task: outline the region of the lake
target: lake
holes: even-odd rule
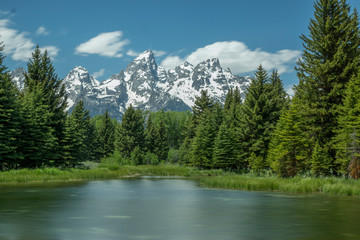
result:
[[[328,196],[317,194],[293,194],[237,191],[201,188],[193,181],[181,179],[144,178],[128,180],[94,181],[59,185],[51,184],[29,187],[0,187],[0,239],[36,239],[87,240],[122,239],[191,240],[248,240],[315,239],[360,239],[360,198],[354,197]]]

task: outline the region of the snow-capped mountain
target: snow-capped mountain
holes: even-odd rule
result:
[[[250,81],[250,77],[240,77],[232,74],[230,69],[223,69],[218,59],[209,59],[194,66],[190,63],[186,62],[178,66],[174,69],[167,71],[156,63],[154,55],[150,49],[141,54],[130,63],[125,70],[121,70],[119,74],[115,74],[108,79],[100,82],[93,78],[85,68],[78,66],[71,70],[68,75],[64,78],[64,82],[68,96],[68,110],[71,111],[77,101],[81,99],[92,115],[103,114],[107,108],[111,116],[120,120],[126,108],[132,104],[134,107],[146,110],[157,111],[162,109],[166,110],[181,111],[190,110],[194,103],[196,96],[200,96],[201,90],[207,90],[210,95],[214,100],[224,103],[227,91],[231,88],[238,87],[243,94]],[[25,70],[17,69],[10,74],[19,88],[23,88],[23,80],[20,76],[24,76]]]

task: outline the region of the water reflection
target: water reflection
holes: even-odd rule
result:
[[[0,239],[167,239],[205,239],[209,240],[216,239],[230,240],[255,239],[360,239],[360,217],[359,198],[315,195],[308,195],[218,190],[199,188],[195,182],[181,179],[157,179],[145,178],[134,180],[98,181],[64,186],[55,186],[4,188],[0,189]]]

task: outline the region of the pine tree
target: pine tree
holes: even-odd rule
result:
[[[196,95],[194,105],[192,108],[193,112],[193,119],[192,121],[194,122],[195,126],[198,124],[198,120],[207,109],[212,109],[214,105],[214,101],[212,100],[208,94],[207,90],[201,90],[200,94],[201,94],[198,98]]]
[[[270,141],[271,127],[273,123],[271,121],[272,107],[269,98],[272,88],[268,81],[268,76],[266,70],[260,65],[255,73],[255,77],[252,80],[247,90],[246,97],[241,111],[242,113],[242,117],[239,124],[239,137],[242,144],[240,154],[240,158],[242,162],[249,158],[252,153],[265,159],[266,157],[268,146]]]
[[[50,127],[50,124],[52,115],[49,110],[49,106],[45,104],[44,93],[42,88],[39,86],[33,88],[31,92],[29,90],[25,90],[24,96],[20,99],[21,109],[20,107],[21,125],[20,124],[21,130],[20,134],[21,136],[18,141],[19,146],[18,148],[22,158],[20,166],[27,168],[34,168],[52,165],[56,159],[53,153],[58,141],[54,135],[54,129]]]
[[[110,117],[108,110],[106,110],[101,119],[100,125],[97,131],[97,139],[99,147],[99,151],[100,157],[106,157],[113,153],[114,152],[115,132],[114,126]]]
[[[84,105],[81,99],[75,106],[71,114],[67,119],[65,130],[64,147],[64,158],[65,164],[69,166],[73,166],[83,161],[90,160],[91,158],[91,154],[90,150],[93,146],[92,145],[92,139],[90,139],[90,134],[91,128],[89,112],[85,110]]]
[[[167,130],[165,125],[163,121],[161,119],[156,129],[155,138],[155,145],[154,152],[157,156],[160,161],[165,161],[167,158],[168,153],[169,149],[169,146],[167,134]]]
[[[267,161],[271,168],[279,175],[283,177],[292,177],[305,169],[307,165],[307,161],[311,156],[309,149],[309,142],[305,133],[306,129],[301,122],[301,116],[302,106],[298,104],[297,100],[293,99],[292,103],[289,108],[284,108],[272,136],[269,148]]]
[[[360,160],[360,117],[360,70],[359,73],[352,78],[347,86],[342,113],[339,118],[339,129],[337,133],[336,139],[337,155],[337,162],[336,162],[339,166],[339,172],[343,174],[349,174],[350,177],[358,179],[358,174],[356,169],[358,164]]]
[[[67,98],[65,90],[65,86],[55,73],[55,69],[51,61],[51,59],[46,50],[42,54],[38,45],[27,65],[28,69],[27,73],[25,76],[25,83],[26,93],[31,93],[38,90],[39,87],[44,95],[42,99],[43,103],[48,106],[48,110],[51,117],[50,121],[48,123],[51,128],[53,128],[53,134],[57,139],[57,143],[52,151],[55,157],[60,162],[63,149],[60,143],[63,142],[65,127],[67,112],[66,113],[67,102]]]
[[[145,145],[144,136],[144,119],[141,110],[135,110],[131,104],[126,110],[122,118],[122,122],[116,133],[116,149],[125,157],[129,157],[131,153],[137,145],[141,149],[143,149]]]
[[[214,143],[213,160],[214,164],[213,165],[214,168],[231,169],[237,169],[239,166],[237,155],[237,146],[235,138],[235,130],[231,122],[224,120],[220,127]]]
[[[185,138],[180,148],[180,156],[181,162],[187,165],[192,165],[191,160],[192,156],[191,155],[191,149],[192,143],[197,131],[198,126],[202,120],[205,113],[210,113],[213,109],[215,104],[208,94],[208,92],[204,90],[202,90],[200,96],[196,96],[196,99],[194,103],[193,110],[193,115],[185,131]]]
[[[20,119],[20,110],[18,100],[18,95],[17,90],[15,86],[12,82],[9,76],[3,63],[5,57],[1,54],[4,48],[0,42],[0,170],[3,169],[14,167],[18,164],[21,156],[18,154],[17,147],[17,139],[21,136],[19,135],[20,127],[19,129]]]
[[[145,132],[144,130],[145,140],[145,144],[147,151],[149,151],[152,153],[156,152],[155,151],[155,142],[156,128],[153,121],[150,113],[147,120],[146,127]]]
[[[297,63],[297,71],[300,82],[296,88],[295,95],[306,108],[302,117],[302,124],[308,126],[309,137],[312,141],[310,148],[314,149],[317,143],[322,149],[327,151],[326,155],[332,160],[332,164],[324,163],[327,167],[337,168],[334,164],[335,155],[334,142],[334,137],[338,127],[338,118],[343,99],[345,88],[352,75],[356,73],[360,66],[360,35],[358,17],[356,12],[351,13],[350,5],[344,0],[317,0],[314,5],[315,9],[314,18],[310,20],[309,29],[309,36],[302,35],[304,50],[302,56]],[[330,173],[330,168],[325,171]]]
[[[212,110],[208,109],[202,113],[202,117],[199,121],[199,125],[196,129],[196,133],[190,145],[190,157],[189,155],[190,164],[199,168],[212,168],[214,164],[213,161],[213,152],[215,140],[220,126],[222,121],[222,110],[219,104],[215,104]]]

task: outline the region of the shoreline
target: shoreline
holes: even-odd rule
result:
[[[201,187],[251,191],[286,192],[291,193],[316,193],[334,195],[360,196],[360,181],[336,177],[326,177],[322,178],[308,177],[296,177],[287,179],[274,176],[258,176],[250,174],[239,174],[217,170],[198,170],[194,168],[171,165],[160,165],[156,166],[148,165],[143,165],[139,166],[121,166],[117,169],[98,168],[90,169],[70,169],[62,170],[55,168],[31,169],[23,169],[0,172],[0,188],[5,187],[52,184],[73,183],[97,180],[110,180],[135,178],[145,176],[180,177],[196,181]]]

